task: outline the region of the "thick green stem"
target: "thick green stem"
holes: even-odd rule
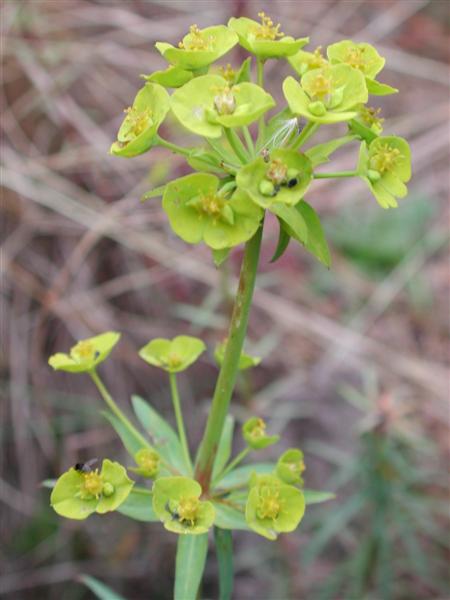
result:
[[[326,173],[314,173],[313,177],[316,179],[339,178],[352,177],[353,177],[358,175],[357,171],[340,171],[342,172]]]
[[[238,370],[238,366],[247,329],[248,319],[255,283],[261,244],[263,225],[247,243],[241,268],[239,283],[230,324],[228,339],[222,364],[217,381],[204,435],[198,452],[196,470],[196,478],[201,484],[205,493],[209,488],[213,465],[235,383]]]
[[[321,124],[313,122],[308,122],[302,131],[300,135],[296,138],[291,146],[291,150],[296,150],[300,148],[314,133],[318,129]]]
[[[189,148],[185,148],[163,139],[159,136],[156,137],[157,143],[157,145],[164,147],[170,150],[175,153],[182,155],[187,156],[193,151]]]
[[[192,473],[192,466],[190,454],[187,440],[181,408],[181,405],[175,373],[169,373],[170,381],[170,386],[173,405],[179,436],[186,464]]]
[[[248,161],[248,159],[245,148],[242,142],[238,136],[235,131],[229,128],[224,128],[225,134],[229,143],[231,147],[242,164],[246,164]]]
[[[147,441],[133,425],[120,409],[115,402],[95,370],[89,372],[90,375],[105,402],[112,412],[128,430],[142,445],[145,448],[150,446],[149,442]]]

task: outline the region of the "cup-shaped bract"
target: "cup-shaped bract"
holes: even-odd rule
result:
[[[365,43],[356,43],[350,40],[344,40],[328,46],[327,51],[328,58],[331,64],[346,64],[359,71],[366,77],[366,83],[370,94],[377,95],[386,95],[396,93],[397,89],[374,80],[378,74],[384,68],[385,60],[372,45]]]
[[[206,348],[203,341],[197,338],[190,336],[181,335],[176,337],[171,340],[162,338],[155,338],[139,350],[139,356],[150,365],[155,366],[171,373],[175,373],[183,371],[196,361]]]
[[[334,65],[308,71],[301,79],[300,83],[290,76],[283,81],[283,91],[290,109],[293,114],[302,116],[313,122],[322,124],[334,123],[348,120],[355,117],[357,113],[356,106],[367,102],[368,98],[368,93],[364,75],[346,64]]]
[[[184,477],[162,477],[153,484],[153,510],[166,529],[175,533],[196,535],[205,533],[214,525],[215,511],[211,502],[199,500],[203,489],[197,481]]]
[[[408,192],[405,184],[411,178],[411,156],[409,144],[402,138],[395,136],[384,136],[375,138],[368,146],[364,141],[361,145],[358,168],[358,172],[368,185],[380,205],[384,208],[397,207],[396,198],[404,198]]]
[[[170,182],[166,187],[163,198],[163,207],[168,216],[173,231],[187,243],[195,244],[203,241],[210,247],[216,250],[233,247],[250,239],[258,229],[262,216],[262,210],[252,202],[245,193],[236,190],[230,199],[219,190],[220,179],[212,174],[202,173],[195,173]]]
[[[244,439],[248,446],[254,450],[258,450],[263,449],[278,442],[280,436],[276,435],[270,436],[266,434],[266,424],[264,420],[258,417],[252,417],[245,422],[242,428],[242,434]]]
[[[159,84],[150,82],[145,84],[137,94],[132,106],[125,110],[126,116],[119,129],[117,136],[117,141],[112,144],[110,152],[115,155],[125,157],[131,157],[139,155],[145,152],[151,148],[160,125],[164,120],[170,107],[169,95],[165,89]]]
[[[257,366],[261,361],[261,357],[252,356],[242,351],[239,359],[238,370],[245,370],[252,367]],[[223,362],[225,354],[226,346],[226,340],[216,346],[214,353],[214,357],[217,363],[221,366]]]
[[[303,76],[307,72],[311,70],[324,67],[328,65],[328,61],[323,55],[321,45],[311,52],[300,50],[295,54],[287,58],[289,63],[299,76]]]
[[[250,487],[245,510],[245,516],[247,523],[252,530],[270,540],[275,540],[278,533],[292,532],[296,529],[304,514],[305,508],[305,501],[302,491],[293,486],[282,483],[277,477],[269,475],[251,477]]]
[[[130,467],[130,470],[145,478],[155,479],[158,474],[160,466],[160,456],[154,449],[146,447],[148,448],[142,448],[134,454],[134,459],[138,467]]]
[[[228,23],[229,28],[236,32],[239,38],[239,43],[247,50],[263,60],[270,58],[280,58],[292,55],[309,42],[309,37],[295,39],[290,36],[286,36],[279,31],[281,24],[274,25],[271,19],[262,12],[257,15],[261,18],[261,23],[245,17],[236,18],[232,17]]]
[[[293,448],[286,451],[281,455],[277,462],[276,470],[276,474],[279,479],[285,483],[290,484],[298,484],[303,485],[303,480],[301,476],[305,469],[304,458],[303,452],[301,450]]]
[[[50,366],[57,370],[61,370],[69,372],[87,372],[92,371],[95,367],[106,359],[120,338],[120,334],[116,332],[107,332],[96,336],[79,341],[76,345],[71,348],[69,354],[65,353],[57,353],[51,356],[48,361]]]
[[[104,459],[100,473],[97,469],[85,472],[72,468],[59,477],[52,492],[50,500],[51,505],[58,514],[67,518],[78,520],[84,519],[94,512],[102,514],[116,510],[127,498],[134,484],[132,480],[128,478],[125,468],[119,463]]]
[[[223,25],[213,26],[200,30],[196,25],[192,25],[190,31],[176,47],[168,43],[158,41],[155,45],[158,50],[167,61],[173,65],[180,67],[181,69],[194,71],[206,67],[230,51],[238,42],[238,37],[236,33]]]
[[[270,207],[274,203],[280,203],[290,205],[295,205],[301,200],[312,179],[312,166],[310,160],[305,155],[293,150],[279,148],[271,152],[267,158],[260,157],[246,165],[238,172],[236,179],[238,188],[246,192],[256,204],[264,208]]]
[[[244,82],[234,86],[229,84],[226,79],[218,75],[205,75],[196,78],[174,92],[171,98],[171,107],[173,112],[182,125],[195,134],[211,138],[219,138],[222,134],[222,127],[231,128],[249,125],[275,105],[273,98],[262,88],[252,83]]]

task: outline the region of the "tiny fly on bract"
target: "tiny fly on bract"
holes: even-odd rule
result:
[[[82,473],[90,473],[92,470],[92,465],[93,465],[98,461],[97,457],[83,463],[81,462],[75,464],[74,469]]]
[[[173,521],[174,520],[180,520],[180,516],[178,512],[176,510],[172,510],[170,507],[170,503],[168,500],[165,505],[165,509],[171,516]]]

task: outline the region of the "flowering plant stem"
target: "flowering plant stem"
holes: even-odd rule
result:
[[[300,134],[295,140],[291,147],[292,150],[297,150],[313,135],[320,125],[319,123],[310,122],[309,121]]]
[[[149,446],[148,442],[132,424],[120,409],[115,402],[95,370],[94,368],[89,374],[105,402],[112,412],[136,439],[141,443],[143,448],[145,448]]]
[[[217,380],[204,435],[197,455],[196,472],[196,478],[202,486],[204,494],[208,491],[215,457],[228,410],[237,375],[239,362],[247,329],[250,307],[254,289],[262,236],[263,224],[255,235],[246,243],[237,292],[234,304],[226,347],[223,361]]]
[[[328,173],[316,173],[312,176],[316,179],[337,178],[353,177],[358,175],[357,171],[353,170],[354,171],[347,171]]]
[[[192,464],[187,440],[181,408],[180,400],[176,378],[176,373],[169,373],[171,394],[176,421],[180,440],[182,447],[185,460],[191,476],[192,474]]]
[[[228,473],[234,469],[247,455],[250,451],[252,449],[248,446],[242,450],[228,465],[225,469],[220,472],[217,478],[213,481],[213,485],[214,485]]]

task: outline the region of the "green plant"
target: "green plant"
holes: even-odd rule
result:
[[[329,47],[327,60],[317,50],[311,54],[300,49],[310,40],[285,36],[266,14],[260,12],[261,24],[246,18],[231,19],[228,25],[199,29],[195,24],[177,47],[162,42],[155,45],[170,65],[166,70],[143,76],[145,83],[128,110],[110,153],[128,158],[161,146],[183,156],[194,172],[148,192],[143,199],[162,197],[162,206],[175,233],[190,245],[202,242],[211,248],[214,263],[220,267],[234,246],[246,244],[227,340],[215,351],[220,368],[202,441],[194,461],[187,442],[176,375],[187,368],[205,351],[203,341],[187,336],[151,341],[138,353],[146,362],[168,372],[177,427],[177,433],[144,399],[132,397],[133,410],[145,434],[121,412],[96,371],[120,337],[111,332],[79,342],[68,355],[58,354],[49,359],[55,369],[89,374],[110,410],[105,414],[137,466],[129,470],[155,482],[151,488],[131,482],[122,466],[105,461],[102,470],[71,469],[56,482],[51,501],[56,511],[60,508],[60,497],[69,508],[60,514],[81,519],[91,513],[115,510],[141,521],[161,521],[167,530],[179,534],[176,564],[175,599],[196,599],[206,559],[209,529],[214,528],[220,575],[220,598],[230,598],[233,584],[231,530],[248,529],[272,540],[280,533],[293,531],[302,520],[306,504],[330,499],[331,494],[303,489],[303,455],[298,448],[284,452],[277,463],[239,464],[251,452],[258,452],[278,441],[278,436],[267,435],[265,422],[256,415],[242,426],[245,449],[230,461],[234,423],[228,412],[238,370],[258,365],[259,360],[242,353],[261,248],[265,210],[275,214],[279,223],[279,241],[272,261],[279,259],[292,238],[328,267],[331,259],[318,215],[303,197],[317,178],[361,177],[384,208],[396,206],[396,197],[404,197],[410,173],[409,147],[405,141],[394,136],[380,137],[382,122],[375,110],[365,107],[369,94],[382,95],[397,91],[374,80],[385,62],[371,46],[345,41]],[[301,79],[288,76],[282,85],[287,104],[267,120],[266,113],[277,105],[264,86],[264,66],[267,60],[288,60]],[[340,147],[354,142],[360,145],[360,158],[354,170],[330,173],[316,171]],[[188,149],[165,139],[157,132],[169,111],[193,134],[200,137],[200,144]],[[346,122],[347,134],[304,150],[304,146],[321,126]],[[236,71],[229,65],[217,69],[211,65],[239,43],[251,54]],[[252,61],[257,75],[252,81]],[[170,96],[165,87],[175,89]]]
[[[448,485],[440,476],[435,463],[436,447],[419,428],[413,411],[402,398],[390,393],[382,393],[373,377],[366,377],[362,391],[349,386],[342,386],[341,395],[363,415],[354,430],[355,446],[351,453],[323,444],[311,443],[310,450],[332,464],[334,475],[328,483],[342,500],[338,509],[329,516],[319,509],[311,523],[313,534],[304,553],[305,569],[332,545],[342,553],[339,565],[319,583],[314,596],[322,600],[340,597],[351,598],[403,598],[442,597],[446,595],[447,583],[446,555],[450,546],[445,527],[448,523],[448,507],[445,499],[448,493]]]

